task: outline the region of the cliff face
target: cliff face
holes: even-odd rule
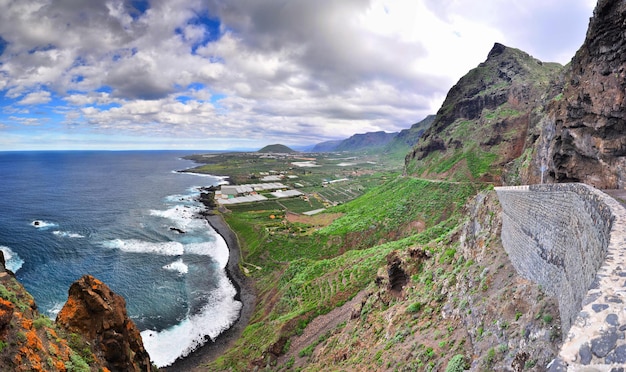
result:
[[[532,111],[541,104],[552,83],[556,78],[562,67],[554,63],[544,63],[519,50],[496,43],[485,61],[462,77],[456,85],[451,88],[431,127],[426,131],[416,146],[405,158],[407,174],[430,178],[465,180],[500,181],[500,174],[504,165],[519,157],[523,152]]]
[[[80,334],[95,345],[100,351],[101,355],[110,369],[117,371],[150,371],[151,367],[149,355],[144,348],[139,331],[127,315],[124,299],[110,290],[104,283],[89,275],[85,275],[70,286],[68,300],[56,318],[57,324],[71,332]]]
[[[57,326],[47,317],[39,313],[32,297],[16,279],[12,272],[6,269],[3,254],[0,250],[0,369],[4,371],[100,371],[109,371],[104,362],[95,356],[85,340],[79,336],[73,337]]]
[[[124,299],[112,292],[102,283],[91,277],[84,277],[73,285],[67,303],[56,324],[46,316],[39,313],[32,297],[16,279],[13,273],[5,268],[4,254],[0,250],[0,370],[5,371],[147,371],[151,369],[149,358],[143,347],[139,332],[126,315]]]
[[[541,130],[537,139],[534,143],[532,167],[523,179],[527,184],[538,181],[541,164],[548,168],[546,175],[557,182],[579,181],[601,188],[622,188],[626,186],[626,70],[626,39],[623,32],[626,19],[626,1],[599,0],[590,23],[585,42],[575,55],[565,75],[561,92],[550,103],[539,119]]]

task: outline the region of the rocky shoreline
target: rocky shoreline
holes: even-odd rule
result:
[[[230,228],[221,215],[214,212],[215,205],[203,195],[200,200],[206,206],[207,210],[203,215],[212,228],[224,239],[229,249],[229,259],[225,269],[228,277],[237,290],[237,294],[235,298],[243,303],[239,317],[232,326],[221,334],[212,342],[210,341],[187,356],[178,360],[170,366],[161,368],[162,371],[177,372],[204,370],[203,365],[212,361],[225,352],[240,336],[247,325],[254,310],[256,302],[256,296],[252,281],[241,272],[239,265],[241,254],[239,243],[236,235]]]

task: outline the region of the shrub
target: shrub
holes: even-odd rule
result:
[[[451,358],[446,367],[445,372],[462,372],[467,368],[464,355],[458,354]]]
[[[486,360],[487,365],[492,365],[495,360],[496,353],[494,348],[490,348],[488,351],[487,355]]]
[[[33,326],[38,330],[45,326],[46,327],[52,327],[52,320],[46,316],[42,315],[41,316],[33,321]]]
[[[314,344],[310,345],[301,350],[298,355],[301,357],[309,356],[312,355],[314,349],[316,345],[312,345]]]
[[[415,302],[408,306],[407,311],[407,312],[411,313],[415,313],[419,312],[422,308],[422,303],[418,302]]]
[[[70,356],[70,361],[65,362],[65,368],[66,368],[68,372],[90,372],[90,370],[89,366],[78,354],[74,353],[73,352]]]

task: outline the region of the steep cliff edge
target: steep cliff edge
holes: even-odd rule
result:
[[[488,55],[486,61],[470,71],[451,88],[431,127],[426,131],[416,146],[405,158],[407,174],[436,179],[473,180],[500,182],[502,170],[506,164],[523,154],[531,114],[536,107],[542,104],[547,92],[562,69],[561,65],[554,63],[544,63],[519,50],[496,43]]]
[[[557,93],[539,119],[539,129],[533,149],[532,165],[523,178],[524,183],[534,183],[539,179],[541,165],[547,168],[546,176],[557,182],[583,182],[601,188],[622,188],[626,186],[626,40],[623,33],[626,20],[626,1],[600,0],[595,8],[584,43],[572,60],[565,74],[561,91]]]
[[[12,272],[6,269],[4,257],[0,250],[0,370],[9,371],[149,371],[151,367],[147,353],[135,352],[135,360],[125,360],[123,364],[115,357],[118,353],[133,349],[133,344],[141,344],[141,339],[133,324],[126,316],[123,299],[113,293],[104,285],[94,280],[88,281],[84,278],[71,286],[84,289],[83,285],[76,283],[90,284],[90,292],[106,294],[103,296],[82,296],[70,293],[67,306],[73,307],[76,317],[67,317],[69,311],[65,310],[61,324],[56,324],[46,316],[39,313],[32,297],[17,280]],[[120,332],[111,338],[116,341],[125,338],[130,348],[118,350],[114,347],[127,345],[113,342],[105,339],[98,343],[92,342],[99,337],[103,325]],[[90,308],[109,308],[99,314],[82,310],[89,303]],[[126,330],[114,327],[121,320]],[[87,326],[88,322],[100,322],[101,329],[92,324]],[[95,338],[85,336],[96,334]]]
[[[116,294],[102,282],[90,275],[86,275],[73,283],[69,290],[68,300],[58,315],[56,320],[57,324],[70,332],[78,333],[83,336],[98,349],[99,353],[111,370],[132,372],[139,371],[151,371],[150,357],[144,348],[139,331],[127,314],[125,301],[121,296]]]

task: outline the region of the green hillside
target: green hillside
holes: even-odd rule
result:
[[[295,153],[296,151],[292,149],[287,146],[280,144],[271,144],[273,145],[268,145],[257,151],[260,153]]]
[[[395,250],[405,250],[418,244],[425,244],[446,238],[462,221],[461,210],[468,198],[476,193],[480,186],[476,185],[426,181],[399,177],[371,190],[361,197],[326,212],[341,215],[329,225],[310,233],[305,223],[290,223],[285,220],[272,219],[268,216],[283,216],[285,211],[278,209],[263,210],[233,207],[233,213],[225,216],[228,223],[238,233],[244,253],[244,267],[262,268],[251,273],[257,283],[259,305],[252,320],[237,345],[215,363],[217,369],[245,370],[251,360],[264,360],[265,351],[276,347],[285,348],[289,338],[300,333],[311,320],[345,303],[363,289],[371,285],[389,253]],[[408,227],[418,221],[423,228],[416,232]],[[432,254],[439,254],[439,248],[431,246]]]
[[[423,134],[433,123],[436,117],[435,115],[429,115],[419,122],[412,125],[409,129],[405,129],[401,131],[394,137],[392,141],[387,144],[383,150],[384,153],[392,157],[392,158],[403,159],[406,155],[417,143],[419,139]]]

